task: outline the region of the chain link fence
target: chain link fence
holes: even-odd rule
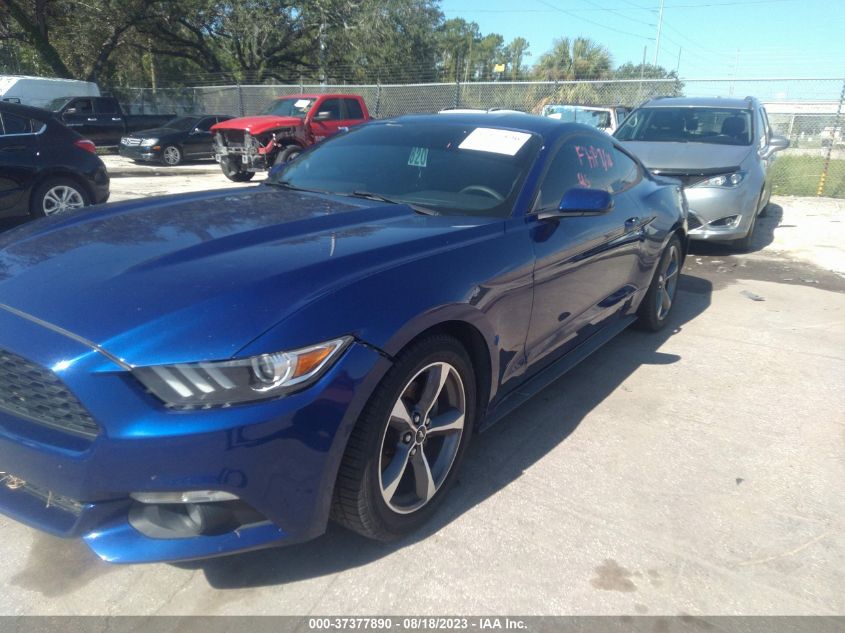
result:
[[[790,139],[790,148],[779,154],[773,166],[774,193],[785,195],[815,195],[845,198],[845,83],[840,79],[744,79],[723,78],[708,80],[646,79],[545,82],[480,82],[458,83],[338,85],[240,85],[167,88],[120,88],[112,91],[127,112],[134,114],[175,114],[199,113],[249,115],[260,113],[276,98],[293,94],[350,93],[362,95],[373,117],[386,118],[412,113],[436,112],[445,108],[506,108],[539,114],[545,105],[563,103],[590,105],[619,105],[631,108],[655,96],[732,97],[755,96],[765,104],[773,131]]]

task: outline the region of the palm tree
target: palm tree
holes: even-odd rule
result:
[[[605,47],[587,38],[578,37],[573,40],[562,38],[555,40],[552,50],[545,53],[540,57],[534,69],[535,79],[560,81],[569,80],[598,79],[609,76],[612,64],[612,60],[609,52]]]

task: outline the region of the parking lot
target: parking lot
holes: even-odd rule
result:
[[[0,558],[3,562],[0,610],[3,614],[447,614],[837,614],[845,610],[845,497],[845,200],[777,197],[758,225],[755,251],[743,256],[713,245],[696,246],[687,259],[670,327],[655,335],[630,330],[473,442],[458,483],[435,520],[414,537],[387,545],[373,543],[333,525],[325,536],[304,545],[175,565],[113,566],[99,561],[82,542],[55,539],[0,516]],[[140,166],[116,157],[106,157],[112,177],[112,200],[232,186],[212,162],[171,168]]]

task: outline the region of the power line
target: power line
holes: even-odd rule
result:
[[[567,10],[562,9],[551,4],[543,0],[537,0],[539,3],[549,7],[557,11],[568,15],[575,18],[589,23],[602,28],[622,34],[645,40],[651,41],[653,38],[643,36],[643,35],[615,28],[577,15]]]

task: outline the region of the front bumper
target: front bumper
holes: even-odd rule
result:
[[[155,162],[161,162],[161,149],[155,151],[152,147],[132,146],[128,146],[121,144],[118,151],[120,156],[138,161]]]
[[[325,530],[337,470],[350,431],[370,392],[386,370],[388,361],[367,346],[354,343],[317,383],[303,392],[268,402],[202,411],[169,411],[125,371],[100,354],[74,340],[0,309],[0,347],[44,368],[52,368],[102,429],[95,439],[75,436],[23,418],[0,407],[0,478],[0,512],[39,529],[64,537],[81,537],[103,559],[114,562],[144,562],[191,559],[314,538]],[[133,492],[168,492],[211,489],[231,492],[263,518],[221,533],[172,538],[144,534],[129,518],[137,503],[128,496]]]
[[[689,187],[684,189],[689,207],[689,239],[713,241],[729,241],[743,238],[747,234],[757,208],[759,193],[745,182],[736,188],[716,187]],[[739,216],[736,222],[728,225],[717,224],[723,219],[731,216]]]

